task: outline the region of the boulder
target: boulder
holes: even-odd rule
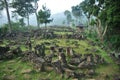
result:
[[[72,57],[73,55],[74,57],[73,49],[69,47],[67,47],[66,50],[66,56]]]
[[[81,62],[79,58],[72,58],[69,63],[72,65],[77,65]]]
[[[62,65],[61,66],[61,61],[59,60],[55,60],[57,61],[54,61],[53,60],[52,65],[54,69],[57,73],[62,74],[64,73],[64,69]]]
[[[95,70],[91,69],[87,71],[87,74],[91,76],[95,75]]]

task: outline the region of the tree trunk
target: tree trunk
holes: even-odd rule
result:
[[[108,29],[107,23],[103,32],[102,37],[104,37],[107,31],[107,27]]]
[[[38,29],[40,25],[38,19],[37,12],[35,12],[37,24]]]
[[[45,23],[45,28],[47,28],[47,23]]]
[[[108,26],[106,25],[104,29],[102,29],[101,20],[100,19],[96,19],[98,20],[97,23],[97,30],[99,38],[102,42],[104,41],[104,37],[107,31]]]
[[[29,13],[27,13],[27,22],[29,30],[31,30],[29,22]]]
[[[12,27],[10,17],[8,6],[8,4],[6,0],[4,0],[5,4],[6,8],[5,6],[7,15],[9,26],[9,31],[11,34],[12,30]]]
[[[27,15],[27,20],[28,26],[29,28],[29,15]]]

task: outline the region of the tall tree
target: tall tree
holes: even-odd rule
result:
[[[65,14],[67,21],[68,26],[72,20],[71,12],[68,10],[67,9],[64,13],[64,16]]]
[[[35,12],[35,10],[31,2],[34,0],[14,0],[12,4],[12,7],[16,10],[12,11],[19,14],[17,15],[21,15],[19,16],[27,18],[27,22],[29,27],[29,15]]]
[[[13,32],[12,31],[12,28],[10,16],[9,11],[9,2],[8,4],[7,0],[1,0],[0,3],[0,10],[3,10],[5,7],[6,11],[8,20],[9,26],[9,33]]]
[[[104,35],[105,35],[108,26],[107,26],[106,21],[104,22],[104,24],[106,24],[105,27],[103,27],[103,25],[102,25],[103,23],[101,23],[101,19],[100,18],[101,15],[100,14],[103,14],[104,11],[106,11],[104,10],[104,0],[102,1],[101,0],[86,0],[82,2],[80,5],[86,15],[87,15],[88,18],[90,18],[90,16],[94,17],[95,20],[96,22],[95,24],[96,24],[97,32],[98,32],[98,35],[101,41],[103,41]],[[106,16],[104,16],[104,19],[106,19]],[[89,24],[90,24],[90,23]],[[104,28],[104,29],[103,29]]]
[[[39,11],[38,12],[38,19],[41,24],[42,24],[44,23],[46,28],[47,24],[48,23],[49,23],[53,21],[53,19],[50,19],[51,14],[50,10],[46,8],[47,7],[43,5],[41,10]]]
[[[82,13],[81,9],[79,5],[75,5],[77,6],[72,6],[72,13],[75,18],[76,18],[76,22],[79,23],[80,23],[80,19],[82,15]]]
[[[38,3],[36,3],[40,0],[34,0],[34,5],[36,18],[37,24],[38,29],[40,25],[39,24],[37,11],[38,7]]]

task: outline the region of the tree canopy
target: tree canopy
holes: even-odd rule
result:
[[[64,13],[64,16],[65,14],[67,21],[68,26],[72,20],[71,12],[68,10],[67,9]]]
[[[47,7],[43,5],[42,7],[43,8],[39,10],[38,13],[38,19],[41,24],[43,24],[44,23],[46,27],[46,24],[52,22],[53,20],[54,19],[50,19],[51,14],[50,10],[46,8]]]
[[[114,42],[114,45],[117,45],[117,43],[120,43],[120,37],[116,37],[116,39],[114,38],[113,40],[113,36],[119,36],[120,32],[120,26],[119,28],[120,22],[120,11],[119,13],[120,7],[119,9],[120,3],[119,5],[120,1],[118,0],[114,0],[116,1],[110,0],[85,0],[81,3],[79,4],[81,5],[79,5],[86,16],[88,18],[93,18],[93,16],[95,21],[94,25],[95,23],[97,28],[98,28],[98,33],[100,38],[101,36],[102,40],[104,38],[108,40],[111,40],[112,38],[112,42],[114,40],[117,42]]]

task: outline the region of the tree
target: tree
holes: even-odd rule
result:
[[[21,18],[20,20],[19,18],[19,22],[22,27],[25,26],[24,19],[25,18]]]
[[[38,12],[38,19],[41,24],[43,24],[44,22],[46,28],[47,23],[49,23],[53,21],[53,19],[50,19],[50,17],[51,13],[49,9],[45,8],[47,7],[43,5],[41,10],[39,11]]]
[[[80,19],[82,15],[82,11],[79,5],[75,5],[77,6],[72,6],[72,13],[75,18],[76,18],[76,22],[79,23],[80,23]]]
[[[12,11],[19,14],[17,15],[21,15],[19,16],[27,18],[27,22],[29,27],[29,15],[35,12],[35,10],[31,2],[34,0],[14,0],[12,4],[12,7],[16,10]]]
[[[9,26],[9,33],[13,32],[12,31],[12,27],[10,18],[9,9],[9,5],[7,1],[5,0],[1,0],[0,3],[0,10],[3,10],[5,7],[6,11],[8,20]]]
[[[68,10],[67,9],[64,13],[64,16],[65,14],[67,21],[68,26],[72,20],[71,12]]]
[[[104,0],[103,1],[99,0],[95,1],[97,0],[87,0],[83,1],[80,5],[83,11],[87,16],[90,20],[90,16],[94,17],[96,24],[95,22],[98,34],[100,40],[103,41],[103,39],[107,30],[107,26],[108,27],[106,23],[106,21],[103,23],[100,22],[103,20],[100,19],[101,13],[103,15],[104,10],[105,12],[104,7]],[[104,16],[104,19],[106,19],[106,16]],[[106,25],[103,25],[104,24]],[[103,27],[104,26],[106,27]]]
[[[38,29],[39,28],[39,24],[37,11],[38,7],[38,5],[37,1],[40,1],[38,0],[34,0],[34,6],[36,18],[37,24]]]
[[[94,23],[96,26],[99,38],[102,41],[104,41],[105,38],[107,42],[108,40],[109,42],[114,44],[114,47],[116,44],[118,48],[118,45],[120,48],[120,45],[117,44],[120,44],[120,26],[119,28],[120,22],[120,7],[119,9],[120,3],[119,5],[120,1],[118,0],[114,0],[116,1],[110,0],[84,0],[81,4],[80,2],[80,7],[81,7],[85,15],[87,15],[88,18],[90,18],[90,17],[94,19]],[[115,37],[116,36],[118,37]]]

